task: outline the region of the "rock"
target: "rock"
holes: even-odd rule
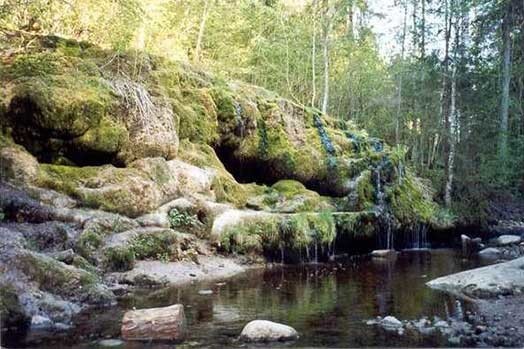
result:
[[[382,250],[375,250],[371,252],[371,256],[374,258],[396,258],[397,254],[398,253],[394,250],[389,250],[386,249]]]
[[[480,238],[475,238],[473,239],[463,234],[462,236],[461,234],[462,251],[464,256],[470,256],[474,253],[480,250],[482,247],[481,248],[482,243]]]
[[[123,345],[125,343],[121,340],[117,339],[106,339],[98,341],[98,344],[103,347],[118,347]]]
[[[470,270],[442,277],[432,280],[427,283],[429,287],[451,293],[460,296],[478,298],[491,298],[503,295],[514,294],[516,290],[522,291],[524,288],[524,256],[511,261]]]
[[[437,328],[445,328],[449,327],[449,325],[446,321],[442,320],[435,322],[434,327]]]
[[[490,259],[497,259],[501,255],[501,251],[499,249],[491,247],[483,249],[479,252],[479,256],[483,258]]]
[[[178,304],[167,307],[143,309],[128,311],[123,316],[121,331],[123,339],[128,340],[136,340],[141,341],[156,340],[181,341],[185,339],[187,328],[183,305]]]
[[[261,342],[284,341],[289,341],[298,339],[298,334],[296,330],[289,326],[282,324],[264,320],[255,320],[248,323],[243,329],[240,336],[240,339],[248,342]]]
[[[520,236],[514,235],[500,235],[496,240],[496,244],[500,246],[504,246],[509,245],[516,244],[520,243],[522,239]]]
[[[37,177],[38,171],[38,163],[36,159],[19,146],[12,146],[8,147],[0,148],[0,178],[4,179],[8,179],[16,183],[30,183]]]
[[[213,291],[211,290],[199,290],[198,293],[200,295],[209,295],[213,294]]]
[[[402,322],[393,316],[385,316],[380,322],[381,326],[385,328],[386,329],[397,329],[401,327],[402,327]]]
[[[40,315],[34,315],[31,319],[31,329],[36,330],[45,329],[49,329],[53,327],[53,323],[48,317]]]

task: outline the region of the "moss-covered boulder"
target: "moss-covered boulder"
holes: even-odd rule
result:
[[[114,70],[112,63],[124,67],[132,58],[128,56],[111,57],[109,52],[60,39],[50,41],[43,37],[35,37],[35,49],[17,55],[5,63],[0,70],[0,80],[7,89],[1,102],[3,110],[1,124],[8,128],[14,140],[25,147],[41,161],[52,163],[66,163],[80,165],[125,164],[144,157],[162,157],[170,159],[175,157],[178,149],[177,120],[166,97],[153,94],[147,86],[130,79]]]

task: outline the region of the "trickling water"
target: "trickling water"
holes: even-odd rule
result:
[[[381,231],[380,235],[385,235],[385,243],[380,243],[381,248],[390,249],[394,249],[394,237],[392,233],[392,221],[391,216],[386,206],[385,201],[385,193],[382,184],[381,172],[383,168],[385,163],[384,159],[373,169],[375,181],[376,201],[376,205],[377,213],[379,217],[379,223]],[[384,240],[382,236],[382,241]]]
[[[235,113],[236,120],[237,126],[238,134],[242,139],[244,136],[245,127],[242,116],[243,112],[242,107],[238,102],[234,101]]]
[[[431,247],[427,239],[428,226],[425,224],[419,224],[410,232],[408,241],[404,241],[406,246],[411,249],[425,249]]]
[[[463,319],[464,317],[464,313],[462,307],[462,303],[458,300],[455,301],[455,306],[454,317],[458,319]]]
[[[321,119],[319,115],[314,115],[313,120],[314,118],[314,124],[318,131],[321,142],[328,156],[328,164],[331,168],[336,165],[335,152],[335,148],[326,130],[325,129]]]

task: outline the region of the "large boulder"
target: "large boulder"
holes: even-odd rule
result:
[[[183,341],[187,334],[187,325],[183,305],[177,304],[168,307],[143,309],[128,311],[124,314],[122,322],[121,332],[123,339],[127,340],[148,341],[154,340],[173,341]]]
[[[427,283],[429,287],[451,293],[460,296],[478,298],[489,298],[504,295],[522,293],[524,290],[524,257],[522,257],[511,261],[470,270],[442,277],[432,280]]]
[[[265,342],[286,341],[290,341],[298,339],[298,332],[292,327],[282,324],[265,320],[255,320],[248,323],[243,329],[240,335],[240,339],[249,342]]]
[[[80,165],[97,165],[109,163],[126,164],[143,157],[162,157],[172,160],[178,151],[177,120],[165,96],[153,94],[145,85],[116,74],[103,74],[98,67],[104,54],[78,57],[61,50],[63,42],[59,40],[46,50],[18,55],[3,69],[0,77],[10,82],[6,86],[9,98],[4,102],[7,110],[4,122],[9,125],[14,140],[25,147],[41,161],[68,163]],[[41,38],[35,38],[37,46]],[[81,49],[79,44],[75,49]]]

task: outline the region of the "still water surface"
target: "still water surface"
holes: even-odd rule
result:
[[[438,316],[442,318],[456,315],[457,300],[428,288],[425,283],[433,278],[478,266],[479,261],[462,259],[459,252],[447,249],[435,250],[402,252],[396,260],[359,258],[326,265],[279,266],[263,270],[254,270],[223,283],[192,286],[180,289],[144,290],[123,302],[120,307],[97,313],[89,313],[79,319],[75,335],[45,346],[49,348],[98,348],[96,340],[79,339],[81,334],[96,333],[96,336],[118,338],[121,317],[125,308],[137,308],[165,306],[177,303],[184,303],[189,329],[189,338],[176,348],[209,347],[246,347],[236,339],[244,325],[254,319],[266,319],[287,324],[295,328],[300,334],[300,339],[293,343],[272,345],[275,347],[342,347],[383,346],[414,347],[443,346],[447,344],[443,338],[391,334],[365,324],[365,320],[380,316],[392,315],[401,320]],[[173,348],[173,345],[153,343],[126,343],[120,346],[127,349],[144,348]],[[200,289],[213,289],[213,295],[198,295]],[[462,304],[461,308],[468,308],[468,304]]]

